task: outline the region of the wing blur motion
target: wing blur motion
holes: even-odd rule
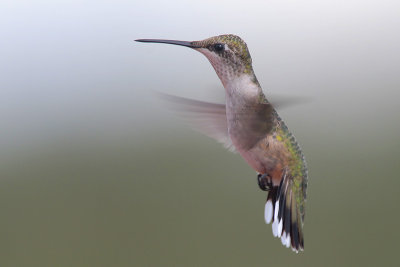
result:
[[[212,103],[180,97],[162,93],[158,93],[159,97],[167,102],[172,104],[172,108],[178,111],[179,115],[183,118],[196,130],[216,140],[224,145],[228,149],[233,152],[235,151],[228,133],[228,129],[227,122],[225,104],[220,104]]]

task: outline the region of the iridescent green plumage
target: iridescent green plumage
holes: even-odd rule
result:
[[[277,136],[280,136],[283,143],[285,147],[289,152],[291,156],[288,160],[288,167],[293,180],[293,186],[294,194],[296,197],[296,202],[298,206],[302,219],[304,221],[305,209],[306,191],[307,187],[308,173],[305,158],[299,145],[293,134],[289,130],[285,124],[276,113],[277,120],[280,124],[272,131],[276,131]]]

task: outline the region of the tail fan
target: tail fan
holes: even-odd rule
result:
[[[283,177],[279,186],[272,186],[269,192],[265,206],[265,220],[268,225],[272,220],[272,232],[275,237],[280,237],[283,245],[287,247],[291,247],[296,253],[304,249],[303,229],[302,231],[303,223],[303,218],[300,209],[300,205],[299,201],[302,201],[302,192],[298,192],[299,190],[295,187],[293,178],[285,171]]]

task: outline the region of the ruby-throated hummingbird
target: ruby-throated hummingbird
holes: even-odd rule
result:
[[[142,42],[174,44],[191,48],[205,55],[214,68],[224,87],[226,104],[216,104],[180,98],[174,98],[185,105],[190,112],[196,113],[199,117],[204,118],[201,131],[223,143],[228,147],[234,148],[257,173],[258,184],[262,190],[269,191],[265,207],[265,218],[266,224],[272,222],[273,235],[281,238],[282,244],[297,252],[304,249],[303,228],[307,182],[307,169],[304,156],[295,138],[290,132],[271,104],[267,100],[253,71],[252,60],[246,44],[240,37],[229,34],[212,37],[201,41],[184,41],[153,39],[140,39],[135,41]]]

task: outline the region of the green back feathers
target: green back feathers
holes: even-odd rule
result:
[[[293,134],[291,134],[285,124],[281,120],[279,129],[277,129],[278,135],[281,137],[282,141],[289,152],[291,156],[291,160],[290,160],[288,165],[290,174],[293,180],[293,188],[296,200],[300,213],[302,221],[304,220],[305,208],[306,192],[308,175],[306,163],[304,156],[300,147]]]
[[[277,113],[275,113],[276,123],[276,127],[272,130],[276,133],[275,137],[285,148],[287,152],[288,161],[283,173],[281,182],[279,186],[275,186],[269,193],[266,205],[266,222],[268,223],[272,217],[272,228],[274,236],[281,238],[282,243],[297,252],[304,249],[304,240],[303,227],[305,208],[307,177],[307,168],[303,154],[297,142]],[[271,216],[271,212],[273,212],[274,216]]]

